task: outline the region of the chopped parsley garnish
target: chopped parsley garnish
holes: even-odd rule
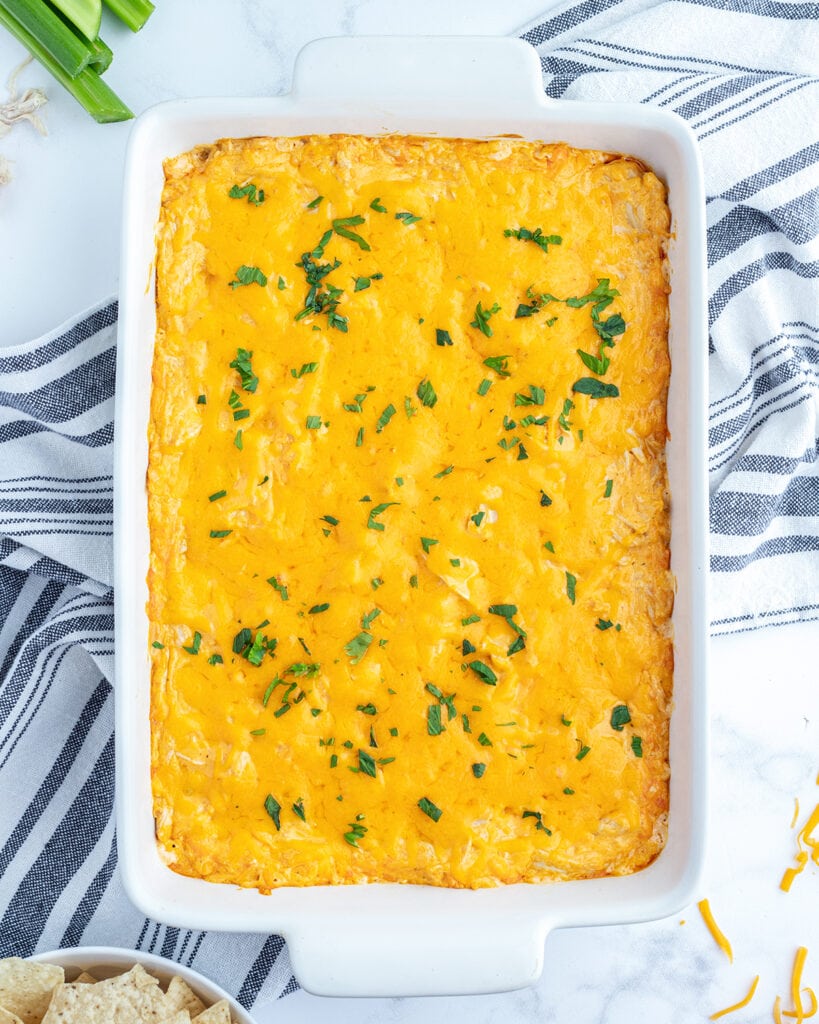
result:
[[[203,405],[207,405],[207,398],[205,394],[199,394],[197,398],[197,404]]]
[[[389,507],[400,504],[397,502],[386,502],[374,506],[370,511],[367,522],[367,528],[378,531],[383,532],[385,528],[384,524],[377,521],[377,517],[386,511]]]
[[[574,404],[571,399],[566,398],[564,401],[562,411],[558,418],[558,422],[560,426],[564,431],[569,432],[571,429],[571,424],[567,417],[574,408]]]
[[[209,534],[211,538],[219,539],[224,538],[228,536],[232,533],[232,529],[223,529],[221,530],[211,530]]]
[[[381,613],[380,609],[377,608],[362,616],[361,625],[363,630],[369,630],[372,623]]]
[[[633,752],[636,757],[643,758],[642,740],[640,736],[633,736],[631,740],[631,745]]]
[[[471,615],[461,619],[461,625],[465,626],[481,621],[480,615],[475,614]]]
[[[613,384],[601,381],[596,378],[583,377],[577,380],[572,386],[572,391],[576,393],[584,394],[594,398],[618,397],[620,393],[618,387]]]
[[[410,397],[406,395],[404,402],[405,413],[408,419],[410,419],[415,415],[417,411],[413,406]]]
[[[266,728],[260,728],[256,729],[250,731],[250,735],[257,736],[262,736],[266,734]]]
[[[252,367],[252,362],[253,352],[242,348],[238,348],[236,358],[230,362],[229,366],[237,371],[240,376],[242,389],[253,394],[256,391],[259,381],[258,377],[254,374]]]
[[[223,664],[223,658],[220,654],[216,653],[208,657],[207,663],[214,666],[218,664]]]
[[[373,778],[376,778],[376,765],[375,761],[367,751],[359,749],[358,754],[359,766],[359,771]]]
[[[562,792],[566,795],[574,795],[575,791],[571,788],[569,787],[565,787]]]
[[[521,817],[524,819],[531,817],[535,819],[535,824],[536,830],[544,831],[548,835],[552,836],[552,831],[543,824],[542,817],[542,812],[538,812],[529,810],[524,810]]]
[[[497,604],[488,607],[489,614],[493,614],[507,619],[515,616],[518,611],[517,606],[513,604]]]
[[[446,730],[441,719],[441,704],[433,704],[428,706],[427,711],[427,731],[430,736],[436,736],[441,734]]]
[[[340,523],[338,519],[330,515],[325,515],[321,517],[320,516],[320,520],[326,522],[331,526],[336,526]]]
[[[454,567],[460,567],[461,563],[460,559],[458,558],[450,558],[450,564]]]
[[[418,579],[417,575],[413,574],[410,578],[410,587],[417,589],[419,585]]]
[[[271,794],[268,794],[264,802],[264,808],[273,821],[273,822],[278,832],[281,828],[280,817],[281,806]]]
[[[421,217],[405,211],[394,214],[396,219],[402,222],[407,226],[415,223],[421,220]]]
[[[299,677],[303,677],[312,678],[316,676],[320,670],[320,663],[310,663],[299,662],[291,664],[284,674],[290,674]]]
[[[543,544],[544,548],[552,553],[555,553],[554,544],[550,541],[548,541]]]
[[[267,582],[280,594],[282,601],[288,601],[288,591],[287,586],[281,583],[277,577],[273,576],[267,579]]]
[[[344,838],[349,845],[358,848],[358,840],[364,838],[368,830],[367,826],[363,826],[360,822],[364,818],[363,814],[356,816],[356,821],[348,824],[350,831],[344,834]]]
[[[560,245],[562,242],[562,237],[557,235],[544,235],[540,227],[537,228],[533,231],[524,227],[515,230],[511,229],[504,229],[504,237],[513,237],[519,240],[527,241],[531,241],[542,249],[547,254],[549,245]]]
[[[525,649],[525,637],[519,634],[507,650],[507,656],[511,656]]]
[[[209,495],[208,500],[212,502],[219,500],[227,495],[227,490],[221,490]]]
[[[164,644],[157,640],[153,641],[152,646],[153,647],[157,649],[164,649]]]
[[[476,652],[477,648],[467,639],[462,640],[462,655],[465,656]]]
[[[242,429],[238,429],[234,438],[234,443],[235,447],[239,450],[243,450],[243,433]]]
[[[614,623],[610,620],[606,620],[599,618],[596,624],[596,628],[601,631],[605,631],[613,627]]]
[[[452,346],[453,342],[448,331],[440,328],[436,330],[436,344],[441,347]]]
[[[536,416],[528,414],[520,420],[520,425],[523,429],[533,425],[543,426],[547,424],[549,417],[544,415]]]
[[[482,397],[486,395],[491,387],[492,383],[490,379],[483,379],[478,387],[477,392]]]
[[[202,636],[200,632],[196,631],[195,630],[192,642],[190,646],[183,646],[183,650],[192,655],[197,655],[200,651]]]
[[[285,290],[286,286],[286,281],[280,274],[278,277],[277,286],[278,290]]]
[[[468,518],[479,528],[485,516],[485,511],[479,511]]]
[[[575,756],[578,761],[583,760],[590,751],[590,746],[581,744],[581,746],[579,750]]]
[[[365,427],[360,427],[357,432],[356,437],[355,445],[358,447],[362,446],[365,431]]]
[[[523,443],[521,442],[519,445],[518,450],[517,461],[528,459],[529,456]]]
[[[371,702],[361,705],[356,705],[356,710],[366,715],[371,716],[375,716],[377,713],[377,709],[375,705]]]
[[[451,463],[449,466],[434,475],[436,479],[442,478],[448,475],[453,472],[454,467]]]
[[[391,727],[389,730],[390,736],[395,737],[399,736],[399,730],[395,727]]]
[[[265,199],[265,194],[263,189],[257,189],[256,185],[251,182],[243,186],[233,185],[228,193],[229,197],[234,199],[247,198],[248,203],[257,206],[262,204]]]
[[[612,711],[610,722],[612,728],[616,731],[623,731],[624,726],[632,721],[627,705],[622,704],[614,707]]]
[[[354,413],[361,413],[363,410],[363,404],[367,397],[367,391],[363,393],[359,393],[355,395],[353,402],[343,404],[343,407],[346,411]]]
[[[308,363],[303,363],[298,371],[292,367],[290,371],[293,378],[298,379],[307,374],[314,373],[318,367],[318,362],[310,362]]]
[[[492,742],[485,732],[481,732],[478,737],[478,741],[480,745],[485,746],[493,746]]]
[[[567,719],[564,714],[561,717],[561,721],[562,725],[566,727],[570,727],[572,724],[572,720]]]
[[[470,322],[470,326],[474,327],[481,331],[486,337],[493,337],[493,331],[489,323],[490,318],[501,310],[501,306],[496,302],[488,309],[484,309],[480,300],[475,309],[475,319]]]
[[[235,279],[229,283],[230,287],[234,289],[241,286],[247,286],[256,283],[262,287],[267,286],[267,276],[256,266],[241,265],[235,272]]]
[[[604,493],[604,498],[608,498],[611,496],[613,488],[613,480],[607,478]]]
[[[303,799],[301,798],[294,803],[293,802],[292,808],[293,812],[303,821],[306,821],[304,808],[303,803]]]
[[[417,396],[424,406],[433,408],[437,401],[437,396],[434,388],[430,380],[424,379],[418,385],[416,392]]]
[[[306,206],[307,209],[310,210],[316,209],[320,205],[324,198],[324,195],[318,195],[310,202]]]
[[[370,582],[372,589],[376,590],[383,585],[384,581],[379,577],[373,577]]]
[[[377,212],[382,213],[386,213],[387,211],[386,207],[382,205],[380,201],[380,197],[377,197],[369,204],[371,209]]]
[[[422,797],[418,802],[418,807],[429,817],[435,822],[438,822],[442,815],[442,810],[426,797]]]
[[[487,767],[485,763],[472,763],[471,768],[472,772],[475,778],[478,779],[482,778],[484,774]]]
[[[570,601],[574,606],[576,597],[576,577],[570,572],[566,571],[565,575],[566,577],[566,592]]]
[[[243,408],[234,411],[233,416],[233,421],[238,421],[250,417],[251,413],[249,409]]]
[[[391,402],[382,412],[376,424],[376,433],[380,433],[389,423],[396,411],[394,406]]]
[[[505,355],[501,356],[495,356],[487,357],[483,362],[487,367],[495,371],[501,377],[509,377],[510,373],[507,369],[507,363],[510,356]]]
[[[477,659],[469,663],[469,667],[486,685],[496,685],[498,678],[492,669],[483,662]]]
[[[529,318],[540,311],[540,306],[536,304],[528,304],[520,303],[517,307],[514,315],[516,319],[525,318]]]
[[[345,652],[351,660],[351,664],[358,664],[366,653],[373,640],[372,634],[362,631],[344,646]]]
[[[539,503],[541,507],[548,507],[552,505],[552,500],[546,492],[541,489]]]
[[[347,318],[337,313],[337,309],[343,290],[325,281],[327,275],[341,265],[338,259],[331,263],[322,264],[317,262],[324,255],[324,248],[331,238],[334,230],[330,229],[325,232],[317,245],[312,251],[303,253],[300,260],[296,265],[304,269],[306,282],[309,287],[302,310],[294,317],[298,321],[312,314],[327,314],[328,325],[346,334],[348,327]]]
[[[520,393],[515,393],[515,406],[533,406],[531,405],[543,406],[545,399],[545,392],[543,388],[530,384],[528,388],[530,394]]]
[[[370,251],[370,246],[368,242],[350,228],[364,223],[364,218],[360,215],[355,215],[350,217],[334,219],[332,222],[332,228],[336,234],[347,239],[355,242],[363,251]]]
[[[429,553],[431,547],[438,544],[438,540],[433,538],[421,537],[421,541],[422,547],[425,553]]]
[[[316,415],[309,415],[306,419],[306,428],[312,430],[321,428],[321,417]]]
[[[330,608],[330,603],[322,603],[314,605],[308,610],[308,614],[319,614],[326,611]]]
[[[520,441],[520,439],[517,435],[510,438],[503,438],[497,442],[499,446],[506,451],[508,451],[515,447]]]
[[[373,280],[380,280],[384,277],[382,273],[376,273],[369,276],[370,277],[361,276],[354,278],[354,291],[358,292],[369,288]]]

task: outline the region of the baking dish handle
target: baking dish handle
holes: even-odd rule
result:
[[[347,920],[336,925],[330,916],[286,935],[293,971],[301,986],[314,995],[383,997],[478,994],[507,991],[534,984],[542,973],[544,944],[548,928],[543,921],[523,920],[512,914],[500,924],[494,916],[491,925],[454,917],[446,922],[430,920],[386,920],[382,929],[370,918],[365,925]]]
[[[463,104],[471,111],[498,112],[522,101],[545,105],[539,59],[533,47],[518,38],[475,36],[469,37],[425,36],[409,39],[399,36],[359,36],[326,38],[311,41],[296,56],[292,93],[301,102],[341,103],[366,101],[369,106],[375,101],[392,110],[407,106],[417,110],[420,100],[430,100],[450,111]]]

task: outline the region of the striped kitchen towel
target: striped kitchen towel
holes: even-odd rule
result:
[[[704,164],[707,199],[710,345],[709,440],[712,632],[718,634],[819,617],[819,132],[819,5],[793,0],[692,0],[658,3],[651,0],[581,0],[556,7],[521,34],[540,51],[546,94],[557,99],[647,102],[682,115],[698,137]]]
[[[112,453],[117,303],[111,301],[34,344],[0,351],[0,956],[24,955],[65,946],[106,944],[137,948],[173,958],[213,978],[248,1007],[296,989],[283,939],[277,936],[216,934],[172,928],[147,919],[128,902],[118,876],[113,804],[114,793],[112,527]]]
[[[652,3],[647,0],[585,0],[558,8],[523,35],[540,49],[547,93],[555,97],[649,101],[677,111],[689,120],[702,142],[708,191],[711,343],[711,500],[714,633],[819,616],[819,412],[816,395],[819,360],[819,301],[817,297],[817,78],[810,77],[819,47],[815,5],[770,1]],[[110,302],[54,334],[18,349],[0,349],[0,956],[75,944],[112,943],[161,952],[203,970],[251,1006],[296,988],[280,937],[214,935],[169,928],[145,919],[127,901],[118,878],[113,813],[111,528],[112,511],[111,454],[116,305]]]

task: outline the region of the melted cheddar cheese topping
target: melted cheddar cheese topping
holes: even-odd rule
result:
[[[169,864],[183,874],[252,888],[387,880],[468,887],[625,874],[649,864],[665,843],[668,798],[668,732],[673,670],[666,443],[668,210],[661,181],[635,158],[522,141],[339,136],[226,140],[167,161],[158,243],[157,308],[149,466],[153,790],[158,843]]]

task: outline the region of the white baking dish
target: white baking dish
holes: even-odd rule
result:
[[[287,937],[296,978],[311,992],[332,995],[456,994],[505,990],[533,983],[541,972],[545,937],[554,927],[632,922],[669,916],[692,899],[702,863],[707,815],[706,608],[707,495],[705,473],[706,322],[704,205],[701,169],[694,139],[678,117],[646,106],[557,102],[544,98],[537,55],[527,44],[510,38],[360,38],[318,39],[298,56],[292,93],[278,98],[180,101],[150,109],[134,126],[127,158],[120,304],[115,472],[117,756],[117,809],[120,865],[128,893],[145,913],[178,926],[280,933]],[[341,132],[376,134],[395,132],[481,138],[502,133],[638,155],[667,182],[673,218],[671,321],[672,372],[668,458],[672,496],[672,567],[679,583],[675,609],[675,704],[671,732],[671,807],[667,847],[648,869],[629,877],[540,885],[517,885],[474,892],[396,885],[283,888],[270,895],[178,876],[162,863],[155,844],[150,785],[148,624],[145,607],[149,545],[145,483],[151,366],[155,324],[153,262],[164,158],[223,137]]]

